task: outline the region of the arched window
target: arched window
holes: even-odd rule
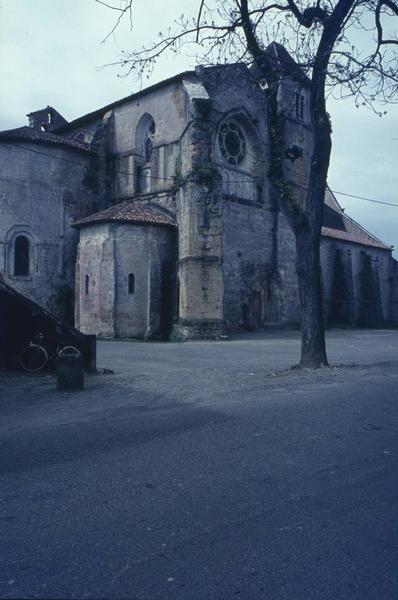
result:
[[[153,148],[155,129],[155,124],[152,120],[146,133],[145,140],[145,162],[149,162],[151,160]]]
[[[135,292],[135,275],[132,273],[131,272],[128,276],[128,293],[130,294],[134,294]]]
[[[155,134],[156,129],[154,121],[150,114],[145,113],[141,118],[137,125],[135,138],[135,146],[137,159],[137,167],[136,172],[137,176],[136,183],[136,193],[145,193],[151,191],[151,162],[152,158]]]
[[[233,165],[238,165],[244,160],[246,153],[246,143],[245,138],[241,129],[234,121],[230,120],[225,122],[222,124],[218,133],[218,141],[221,154],[225,161]]]
[[[156,130],[155,123],[151,115],[147,113],[142,116],[137,125],[135,137],[135,144],[136,152],[144,162],[148,162],[151,160],[154,141],[155,131]]]
[[[15,240],[14,251],[14,276],[29,276],[30,270],[30,246],[29,241],[27,237],[23,235],[18,235]]]
[[[232,201],[239,199],[248,200],[253,203],[264,203],[265,199],[261,189],[266,185],[264,174],[267,170],[267,160],[265,145],[257,128],[251,119],[242,109],[224,117],[220,123],[214,136],[215,148],[214,156],[218,171],[222,178],[222,190],[225,197]]]
[[[89,275],[85,275],[85,285],[84,287],[85,291],[85,295],[88,295],[89,293]]]

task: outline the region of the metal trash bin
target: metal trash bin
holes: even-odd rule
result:
[[[70,346],[67,346],[58,353],[56,361],[57,377],[57,390],[64,391],[78,391],[84,389],[84,363],[82,354],[75,348]]]

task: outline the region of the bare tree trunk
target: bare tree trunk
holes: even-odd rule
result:
[[[327,365],[326,346],[325,341],[320,268],[319,237],[308,229],[296,233],[297,271],[302,320],[301,358],[300,367],[318,367]]]
[[[328,365],[325,338],[321,279],[320,246],[325,188],[331,149],[330,126],[324,106],[320,103],[312,110],[314,135],[314,147],[311,162],[311,170],[305,206],[301,206],[285,186],[277,183],[285,181],[283,170],[284,128],[283,119],[279,116],[275,92],[268,100],[269,120],[272,125],[269,130],[271,163],[270,178],[273,184],[272,189],[295,235],[296,249],[296,265],[301,311],[301,324],[302,330],[300,366],[316,368]]]
[[[301,221],[297,221],[294,230],[296,242],[298,284],[302,315],[302,333],[300,366],[317,368],[328,365],[326,349],[321,279],[320,246],[326,184],[331,152],[331,131],[329,119],[326,110],[324,95],[324,85],[311,90],[311,112],[314,142],[309,183],[304,215]]]
[[[268,113],[270,148],[270,166],[269,175],[273,192],[294,232],[296,243],[298,283],[302,318],[302,341],[300,366],[316,368],[327,364],[322,298],[320,260],[320,244],[325,190],[331,150],[331,130],[325,102],[325,91],[326,75],[331,52],[344,21],[355,0],[340,0],[332,17],[324,28],[315,58],[312,74],[310,100],[311,117],[314,143],[306,202],[301,206],[289,191],[283,169],[284,143],[283,120],[278,112],[278,82],[267,54],[263,52],[255,33],[248,8],[248,0],[240,0],[242,23],[249,51],[269,85],[268,104]],[[296,15],[300,23],[303,16],[292,0],[288,3]]]

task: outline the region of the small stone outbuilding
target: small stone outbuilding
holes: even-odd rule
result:
[[[155,338],[167,339],[170,335],[175,309],[176,222],[174,218],[163,209],[148,202],[124,202],[79,221],[74,225],[80,229],[80,240],[76,268],[76,326],[83,331],[91,330],[101,337],[129,337],[150,339]]]

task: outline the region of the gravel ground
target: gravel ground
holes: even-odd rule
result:
[[[16,372],[0,374],[0,598],[22,598],[164,600],[312,600],[397,600],[398,462],[398,331],[333,331],[328,332],[330,367],[314,371],[290,369],[298,361],[299,333],[292,331],[242,335],[218,342],[159,343],[99,342],[98,349],[99,374],[86,376],[86,391],[74,393],[57,392],[53,375],[30,376]]]
[[[300,344],[298,331],[275,331],[239,335],[217,342],[151,343],[128,341],[98,341],[98,375],[86,375],[86,391],[69,393],[56,391],[54,375],[46,374],[28,375],[20,372],[0,373],[0,398],[2,410],[2,424],[12,430],[20,430],[25,427],[73,422],[88,422],[108,410],[112,411],[169,408],[175,405],[214,405],[240,401],[264,390],[277,392],[298,391],[309,386],[322,390],[345,381],[351,381],[358,389],[374,376],[389,378],[394,377],[398,370],[398,330],[333,330],[326,333],[330,367],[314,370],[298,370],[290,368],[298,362]]]

